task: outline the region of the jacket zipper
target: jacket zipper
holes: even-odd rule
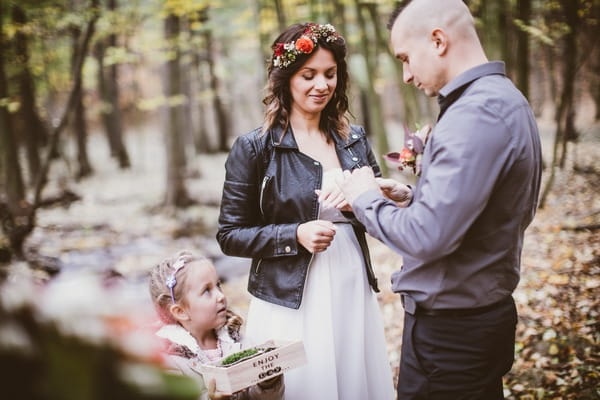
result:
[[[259,272],[260,265],[262,262],[262,258],[258,261],[255,271],[255,275],[257,275]]]
[[[262,181],[260,193],[259,198],[259,208],[261,213],[264,217],[263,203],[264,191],[268,182],[271,178],[268,176],[264,176]],[[255,270],[255,274],[259,274],[260,265],[262,262],[262,257],[258,262]]]
[[[262,216],[263,215],[264,217],[263,205],[263,201],[264,191],[268,182],[269,181],[271,177],[267,176],[266,175],[263,179],[261,186],[261,188],[259,198],[259,208]]]
[[[307,267],[307,271],[304,284],[304,289],[306,286],[306,285],[308,278],[309,271],[315,255],[316,254],[312,253]],[[319,206],[317,210],[317,214],[316,219],[318,220],[320,216],[320,210],[321,212],[320,205]],[[322,184],[322,180],[323,178],[321,176],[321,186]]]

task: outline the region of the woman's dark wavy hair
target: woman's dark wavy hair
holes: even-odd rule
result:
[[[290,79],[320,47],[330,51],[333,55],[337,65],[337,86],[331,99],[321,113],[319,127],[326,135],[328,142],[331,138],[333,131],[344,138],[348,137],[350,130],[349,120],[346,114],[348,110],[348,103],[347,90],[349,82],[347,64],[345,59],[347,50],[345,40],[340,35],[336,40],[328,42],[323,38],[319,38],[317,46],[310,54],[297,54],[295,61],[286,68],[281,68],[273,66],[274,54],[270,58],[268,68],[268,82],[266,88],[266,94],[262,102],[266,105],[262,134],[276,127],[281,127],[284,135],[288,128],[292,101],[290,89]],[[278,43],[287,43],[296,40],[301,37],[310,23],[300,23],[289,26],[274,42],[273,46]]]

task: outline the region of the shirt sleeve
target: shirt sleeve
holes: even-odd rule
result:
[[[448,112],[432,134],[430,145],[430,162],[425,166],[419,187],[419,195],[408,208],[400,208],[377,192],[370,191],[358,197],[352,205],[357,218],[364,224],[369,234],[375,237],[397,252],[429,263],[451,253],[460,245],[464,235],[486,205],[497,181],[509,161],[511,135],[506,125],[491,109],[466,103],[458,105]]]

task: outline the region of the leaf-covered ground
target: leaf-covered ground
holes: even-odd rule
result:
[[[570,150],[565,168],[557,173],[556,181],[545,208],[540,210],[527,232],[522,263],[522,278],[515,295],[520,317],[517,329],[516,361],[505,381],[505,396],[512,399],[599,399],[600,371],[599,289],[600,285],[600,230],[577,229],[600,224],[600,128],[597,124],[586,131],[577,147]],[[249,297],[246,291],[247,261],[222,257],[214,239],[225,155],[198,156],[193,159],[188,185],[190,195],[200,203],[183,211],[169,210],[159,207],[164,189],[164,164],[161,139],[153,132],[135,132],[127,137],[134,169],[121,172],[109,160],[103,137],[94,137],[92,159],[97,172],[93,177],[78,183],[70,183],[71,167],[58,161],[52,172],[54,179],[49,186],[48,194],[59,191],[62,184],[82,196],[82,200],[63,208],[44,209],[39,214],[37,227],[27,242],[28,253],[42,264],[52,261],[61,269],[88,268],[116,272],[127,277],[139,277],[163,257],[183,248],[193,249],[214,258],[221,273],[226,279],[225,290],[231,305],[242,314],[246,313]],[[397,374],[402,327],[402,309],[397,295],[390,291],[389,275],[401,266],[401,258],[375,240],[370,239],[372,256],[382,289],[379,299],[385,323],[390,362]],[[549,160],[549,141],[547,136],[544,143],[545,159]],[[35,275],[42,279],[48,278],[47,273],[36,270]]]

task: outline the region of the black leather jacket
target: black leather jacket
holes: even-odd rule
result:
[[[256,297],[272,303],[296,309],[300,306],[312,254],[298,243],[296,233],[299,224],[319,218],[319,205],[315,189],[320,189],[323,171],[320,163],[299,151],[292,132],[288,130],[281,140],[281,129],[274,129],[261,136],[261,129],[256,129],[236,139],[226,161],[226,175],[222,197],[217,238],[223,252],[227,255],[252,258],[248,287],[249,292]],[[362,127],[352,125],[348,140],[344,140],[334,135],[337,155],[343,170],[351,170],[365,166],[371,166],[378,177],[381,173]],[[374,291],[378,291],[377,282],[372,269],[363,226],[349,213],[344,213],[350,218],[363,253],[369,282]]]

